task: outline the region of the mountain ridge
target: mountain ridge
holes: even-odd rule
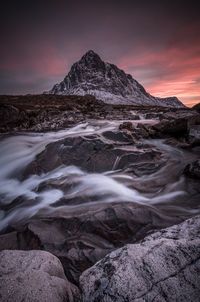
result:
[[[70,71],[60,83],[54,85],[52,89],[47,93],[51,94],[66,95],[83,95],[90,94],[103,101],[106,103],[116,104],[153,106],[176,107],[185,107],[176,97],[161,98],[155,97],[148,93],[143,86],[130,75],[126,73],[113,64],[105,62],[92,50],[90,50],[82,56],[80,60],[72,65]]]

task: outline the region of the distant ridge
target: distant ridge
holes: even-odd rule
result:
[[[57,84],[47,93],[51,94],[66,95],[84,95],[89,94],[93,95],[98,99],[102,100],[107,103],[116,104],[126,104],[150,106],[179,107],[186,107],[175,97],[161,98],[155,97],[146,92],[143,86],[136,81],[131,75],[126,73],[113,64],[107,63],[101,60],[100,56],[92,50],[90,50],[77,62],[73,64],[68,74],[63,81]]]

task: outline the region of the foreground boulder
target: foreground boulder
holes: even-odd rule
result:
[[[79,297],[78,289],[73,285],[67,281],[60,261],[50,253],[42,251],[11,251],[5,250],[0,253],[0,300],[5,302],[38,301],[48,302],[51,301],[57,302],[68,301],[72,302],[74,301],[78,301]]]
[[[200,215],[182,223],[156,233],[150,236],[146,237],[144,241],[138,244],[130,244],[109,254],[89,269],[83,273],[80,279],[80,283],[83,293],[83,301],[88,302],[99,301],[103,302],[140,301],[199,301],[200,293]]]

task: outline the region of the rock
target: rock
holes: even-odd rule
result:
[[[82,290],[84,302],[90,302],[99,301],[104,302],[141,301],[171,301],[190,301],[195,302],[199,301],[200,291],[200,215],[177,225],[153,234],[144,239],[141,243],[127,245],[111,253],[82,274],[80,278],[80,286]]]
[[[191,145],[184,137],[182,138],[181,138],[177,139],[179,138],[169,137],[171,138],[167,138],[164,142],[166,144],[179,148],[185,149],[189,149],[191,146]]]
[[[191,125],[189,129],[188,138],[189,141],[192,146],[200,146],[200,125]]]
[[[197,160],[187,165],[184,170],[185,175],[189,176],[188,177],[200,179],[200,160]]]
[[[136,114],[132,114],[131,120],[140,120],[140,116]]]
[[[66,275],[69,281],[78,284],[78,280],[81,273],[101,259],[110,252],[130,242],[135,242],[144,238],[150,232],[173,224],[182,220],[175,218],[165,219],[150,207],[137,206],[132,203],[123,202],[112,204],[100,204],[85,206],[85,205],[77,207],[72,211],[70,208],[62,209],[60,213],[58,212],[47,218],[33,219],[23,228],[18,227],[15,231],[0,236],[0,249],[40,249],[48,251],[57,256],[61,261],[64,267]]]
[[[32,174],[39,174],[50,171],[62,165],[68,166],[73,165],[79,167],[84,171],[91,172],[97,172],[99,173],[113,170],[113,169],[124,169],[130,166],[132,163],[145,161],[147,160],[158,161],[161,153],[158,151],[149,147],[144,150],[139,150],[135,149],[134,151],[128,150],[124,148],[120,148],[119,144],[125,145],[122,140],[129,141],[127,135],[121,135],[112,133],[113,142],[106,143],[99,138],[96,138],[92,136],[69,138],[47,145],[44,151],[39,154],[32,163],[28,165],[24,172],[25,176]],[[111,132],[108,136],[111,137]],[[51,161],[48,161],[50,157]]]
[[[105,117],[105,104],[101,101],[97,100],[92,96],[87,95],[83,97],[79,96],[64,96],[42,95],[27,95],[23,96],[0,96],[0,132],[21,131],[31,130],[32,131],[42,131],[64,129],[89,118],[94,118],[94,114],[97,119],[102,113]]]
[[[58,302],[67,301],[72,302],[79,301],[79,290],[66,279],[61,263],[57,258],[48,252],[40,251],[11,251],[5,250],[0,253],[0,300],[6,302],[11,302],[15,301],[17,302],[26,301],[33,302],[40,301],[47,302],[51,301]]]
[[[135,128],[131,122],[125,122],[121,124],[120,123],[119,129],[127,136],[132,137],[132,143],[134,142],[136,145],[138,140],[143,139],[153,138],[155,136],[156,132],[153,127],[152,125],[147,125],[140,123],[139,122]]]
[[[155,131],[151,125],[139,124],[138,124],[136,129],[135,130],[137,134],[138,137],[145,139],[151,138],[155,136]]]
[[[169,135],[177,137],[184,135],[186,135],[188,132],[188,119],[186,118],[176,118],[178,119],[164,120],[163,120],[159,123],[153,126],[153,128],[159,135],[159,132],[161,136],[164,135]]]
[[[6,105],[4,104],[0,106],[0,125],[7,124],[12,122],[16,122],[19,118],[19,110],[15,107],[11,105]]]
[[[133,129],[133,124],[130,122],[123,122],[123,123],[119,125],[119,130],[127,130],[132,132],[134,128]]]
[[[139,138],[139,135],[138,137],[137,132],[135,126],[130,122],[123,122],[123,123],[119,125],[119,130],[122,131],[123,134],[131,138],[129,139],[132,143],[132,144],[136,145]]]
[[[200,125],[192,125],[189,130],[189,136],[191,136],[192,137],[200,140]]]
[[[158,119],[159,120],[161,116],[161,114],[156,112],[149,112],[151,113],[147,113],[145,116],[146,119]]]
[[[107,131],[103,133],[103,137],[105,137],[105,138],[114,142],[123,144],[125,143],[130,144],[132,142],[131,137],[131,136],[126,134],[125,132],[119,131],[114,132],[112,131]]]

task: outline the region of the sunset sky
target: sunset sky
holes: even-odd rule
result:
[[[159,0],[161,1],[141,0],[133,1],[120,0],[94,1],[36,0],[5,0],[0,3],[0,26],[1,36],[0,59],[0,94],[15,94],[38,93],[51,89],[54,84],[62,80],[69,71],[71,64],[78,60],[87,50],[92,49],[100,55],[103,60],[116,64],[130,74],[143,85],[147,91],[156,96],[176,96],[189,107],[200,101],[200,6],[197,1]]]

